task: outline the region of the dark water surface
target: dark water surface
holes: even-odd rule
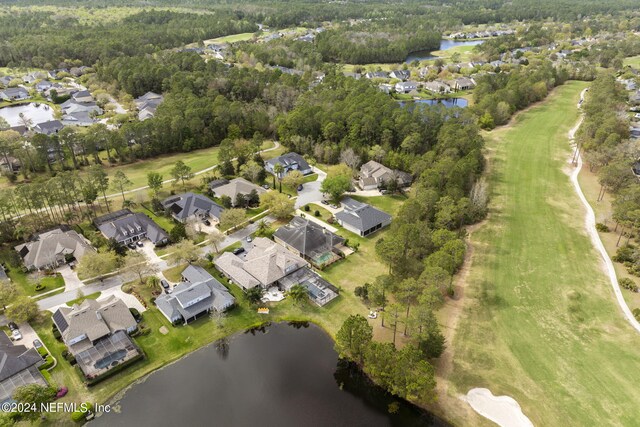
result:
[[[250,333],[239,334],[229,339],[199,350],[185,358],[149,376],[146,381],[132,387],[120,402],[121,414],[111,413],[100,416],[91,423],[91,427],[108,426],[273,426],[285,427],[312,426],[447,426],[445,422],[436,419],[428,413],[404,401],[399,401],[372,384],[353,367],[339,361],[331,339],[316,325],[293,326],[281,323]],[[390,414],[388,409],[391,402],[400,402],[398,413]]]
[[[400,104],[401,106],[405,107],[411,111],[419,106],[425,106],[442,105],[448,108],[457,107],[465,108],[468,104],[468,100],[464,98],[444,98],[442,99],[420,99],[409,101],[401,101]]]

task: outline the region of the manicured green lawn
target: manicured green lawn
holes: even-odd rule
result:
[[[253,37],[254,33],[238,33],[240,34],[235,34],[212,39],[205,41],[209,44],[214,43],[232,43],[240,41],[244,41],[249,40]]]
[[[355,196],[349,196],[352,198],[361,202],[369,204],[393,216],[397,214],[398,209],[400,208],[402,204],[408,197],[402,194],[395,194],[393,195],[375,196],[371,197]]]
[[[540,426],[637,425],[637,403],[640,399],[638,360],[640,360],[640,336],[624,320],[602,268],[602,263],[584,230],[584,211],[567,175],[570,149],[566,134],[578,119],[576,104],[584,83],[571,82],[556,90],[547,101],[520,115],[512,126],[488,134],[488,147],[492,154],[490,181],[492,188],[491,212],[487,223],[472,235],[472,242],[476,250],[465,292],[466,304],[455,334],[451,396],[465,394],[472,387],[488,387],[496,395],[509,395],[515,398],[533,423]]]
[[[186,264],[182,264],[175,266],[165,270],[162,272],[166,279],[172,282],[176,283],[181,281],[181,275],[182,271],[186,268]]]
[[[640,68],[640,55],[636,56],[634,56],[625,58],[623,62],[624,67],[625,66],[630,66],[636,68]]]
[[[94,300],[98,298],[101,294],[101,292],[96,292],[91,294],[90,294],[71,300],[66,303],[69,307],[71,307],[75,304],[81,304],[84,300],[88,299],[92,299]]]
[[[60,275],[44,276],[38,280],[32,273],[31,277],[26,273],[22,272],[21,267],[9,267],[7,274],[11,281],[15,284],[19,291],[25,295],[34,296],[59,288],[63,288],[65,284],[63,279]],[[36,283],[40,282],[45,288],[39,291],[35,290]]]

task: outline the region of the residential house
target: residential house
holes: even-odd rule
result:
[[[94,100],[93,96],[91,94],[88,90],[82,90],[72,94],[71,97],[75,102],[80,103],[86,103],[93,102]]]
[[[22,77],[23,82],[28,83],[26,84],[31,84],[38,80],[47,78],[47,75],[41,72],[32,72]]]
[[[270,173],[275,175],[274,168],[276,164],[282,165],[284,169],[283,175],[289,174],[288,173],[293,170],[299,170],[303,175],[307,175],[313,173],[313,169],[302,156],[294,152],[290,152],[281,156],[270,159],[265,162],[265,169]]]
[[[306,34],[297,38],[296,40],[304,42],[313,42],[315,38],[315,35],[311,33],[307,33],[309,34]]]
[[[72,98],[61,104],[63,114],[71,114],[80,112],[84,112],[91,113],[94,115],[99,115],[103,114],[103,110],[93,101],[87,102],[81,102]]]
[[[392,181],[396,181],[399,187],[404,187],[410,185],[412,181],[411,175],[405,172],[397,170],[393,170],[377,162],[372,160],[361,166],[358,184],[362,190],[371,190],[383,187]]]
[[[15,79],[15,77],[11,76],[4,76],[0,77],[0,85],[5,86],[3,87],[8,87],[11,81]]]
[[[219,221],[224,208],[205,196],[190,192],[169,197],[162,202],[164,209],[171,214],[173,218],[182,223],[184,223],[190,219],[203,220],[211,218]]]
[[[0,99],[7,101],[11,101],[24,100],[30,98],[29,92],[25,88],[19,87],[9,88],[0,91]]]
[[[236,178],[218,186],[218,180],[209,183],[210,193],[216,197],[228,196],[231,200],[232,206],[236,206],[238,195],[247,196],[254,191],[259,195],[265,193],[265,189],[243,178]]]
[[[450,93],[452,91],[451,90],[450,86],[445,83],[441,81],[436,80],[429,82],[425,82],[423,86],[427,90],[433,93],[440,94],[446,93]]]
[[[139,111],[138,115],[138,119],[141,121],[154,117],[157,109],[159,105],[163,102],[163,96],[152,92],[148,92],[140,97],[134,100]]]
[[[410,77],[410,71],[408,70],[394,70],[388,75],[392,78],[397,79],[404,81],[408,80]]]
[[[296,75],[300,76],[304,74],[304,72],[300,70],[290,68],[281,66],[268,66],[268,68],[281,71],[283,74]]]
[[[28,348],[23,345],[16,345],[11,340],[4,332],[0,331],[0,404],[14,402],[12,397],[17,388],[27,385],[36,384],[47,387],[47,383],[37,367],[43,364],[43,359],[35,348]]]
[[[473,79],[465,77],[461,77],[453,80],[451,85],[450,85],[453,89],[457,91],[473,89],[476,85],[475,81]]]
[[[377,71],[373,72],[368,72],[365,74],[365,78],[370,79],[385,79],[389,78],[388,74],[386,72],[380,71]]]
[[[400,82],[396,83],[395,88],[396,92],[401,93],[409,93],[413,91],[416,91],[418,86],[416,82],[410,81],[406,81],[404,82]]]
[[[51,230],[34,235],[30,241],[16,246],[15,249],[21,257],[26,268],[30,270],[52,269],[68,262],[73,259],[80,260],[86,253],[95,251],[88,240],[65,224]]]
[[[340,259],[343,252],[341,248],[344,247],[344,238],[331,232],[317,223],[301,217],[295,216],[289,223],[277,229],[273,236],[275,241],[283,246],[295,254],[305,259],[318,268],[322,268]]]
[[[286,276],[301,268],[308,267],[309,263],[300,257],[290,252],[282,246],[266,238],[259,237],[254,239],[251,247],[244,253],[237,255],[230,252],[223,253],[215,262],[216,268],[234,283],[245,290],[259,286],[266,289],[272,286],[278,286],[278,282]]]
[[[161,313],[173,324],[187,323],[213,311],[222,312],[235,305],[235,299],[230,293],[227,288],[218,281],[202,267],[190,265],[182,272],[182,281],[174,287],[171,294],[164,294],[158,297],[155,302]]]
[[[36,82],[35,89],[39,92],[44,92],[52,87],[53,84],[49,81],[47,80],[43,80],[37,83]]]
[[[83,66],[79,67],[72,67],[69,71],[70,74],[75,77],[79,77],[85,74],[89,71],[90,68],[86,66]]]
[[[358,80],[362,78],[362,74],[360,73],[347,72],[343,72],[343,75],[346,77],[350,77],[355,79]]]
[[[34,132],[46,135],[51,135],[56,134],[63,128],[63,124],[58,120],[52,120],[36,124],[33,128]]]
[[[59,74],[62,73],[69,73],[69,70],[66,68],[62,68],[60,69],[52,70],[48,72],[48,76],[53,79],[56,80],[60,78]]]
[[[344,209],[334,215],[338,223],[348,230],[363,237],[365,237],[375,232],[384,227],[388,226],[391,222],[391,215],[388,214],[368,204],[362,203],[350,198],[346,198],[341,201]]]
[[[379,90],[383,92],[383,93],[390,94],[392,91],[394,87],[393,85],[384,83],[385,84],[382,84],[378,85]]]
[[[114,239],[117,243],[126,244],[147,238],[156,246],[160,246],[169,242],[169,236],[165,231],[146,215],[142,213],[134,213],[128,209],[123,209],[94,219],[93,223],[107,239]]]
[[[111,369],[117,366],[137,359],[142,357],[142,353],[128,335],[137,329],[137,323],[126,304],[115,296],[111,296],[103,300],[86,299],[80,304],[75,304],[71,307],[62,306],[53,314],[52,319],[69,351],[75,358],[79,367],[87,379],[92,380],[104,375]]]
[[[319,306],[323,306],[334,299],[339,295],[339,289],[324,279],[316,272],[309,268],[301,268],[284,277],[279,281],[280,289],[285,292],[290,291],[293,286],[300,285],[306,288],[308,297],[312,301]]]
[[[67,114],[62,117],[62,124],[65,126],[80,126],[85,127],[90,126],[96,123],[96,119],[93,118],[89,112],[83,111],[79,111],[73,113]]]
[[[19,160],[12,156],[4,155],[0,157],[0,170],[4,172],[16,172],[20,170],[21,165]],[[9,129],[13,130],[12,128]]]

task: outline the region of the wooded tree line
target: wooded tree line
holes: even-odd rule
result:
[[[110,58],[151,54],[157,51],[230,34],[257,31],[255,21],[245,19],[230,11],[219,11],[203,14],[150,10],[129,16],[121,20],[102,25],[81,25],[73,18],[57,19],[50,12],[16,11],[0,16],[0,66],[20,66],[27,65],[49,69],[53,69],[66,59],[79,59],[86,65],[91,65],[98,60],[106,61]]]
[[[477,77],[477,85],[474,91],[474,105],[470,108],[480,117],[479,123],[482,128],[491,129],[497,125],[505,125],[515,112],[523,109],[533,103],[544,99],[553,88],[564,83],[569,78],[569,73],[564,68],[556,68],[547,60],[534,60],[529,66],[516,68],[509,73],[487,74]]]
[[[421,19],[396,19],[381,21],[366,22],[356,25],[347,25],[327,30],[317,35],[315,45],[325,61],[330,62],[360,64],[384,62],[403,62],[410,52],[422,50],[438,50],[440,45],[441,33],[434,30],[434,22]]]
[[[387,105],[388,97],[379,97],[355,80],[343,81],[338,77],[335,92],[325,88],[305,97],[289,115],[302,114],[295,119],[311,122],[320,142],[334,134],[323,130],[332,122],[345,135],[334,144],[341,149],[340,157],[355,167],[363,161],[373,158],[388,164],[400,163],[413,173],[415,179],[411,196],[404,202],[387,232],[376,244],[376,253],[389,269],[388,273],[361,287],[358,292],[372,306],[381,308],[382,326],[393,328],[393,342],[384,344],[371,341],[366,319],[356,316],[347,320],[336,337],[336,347],[340,354],[358,364],[377,382],[399,396],[412,400],[427,401],[433,398],[435,383],[431,359],[439,357],[444,349],[445,342],[434,313],[447,295],[451,295],[453,276],[463,264],[466,249],[463,227],[485,217],[488,196],[485,181],[478,181],[485,165],[482,153],[483,141],[474,115],[464,111],[446,117],[444,110],[432,109],[410,113],[396,103]],[[374,131],[387,134],[387,142],[383,147],[377,144],[384,138],[378,134],[371,142],[358,133],[370,119],[382,125]],[[403,350],[396,350],[396,340],[401,333],[406,338]],[[341,110],[353,102],[361,113]],[[283,124],[283,131],[292,132],[296,127]],[[321,101],[332,99],[335,111]],[[288,134],[289,141],[297,141],[301,137]],[[401,375],[402,370],[412,373],[409,377]],[[302,138],[313,138],[309,133]],[[303,112],[311,113],[306,118]]]
[[[627,112],[627,91],[616,81],[614,73],[602,73],[591,85],[583,106],[585,118],[576,136],[576,142],[591,170],[597,172],[601,187],[598,200],[607,197],[607,191],[613,198],[613,217],[615,224],[613,231],[619,233],[617,243],[620,247],[614,260],[624,262],[631,274],[640,275],[640,252],[629,241],[640,232],[640,186],[632,168],[640,157],[640,144],[635,140],[629,138],[629,120]],[[600,224],[601,229],[606,230],[611,227]]]

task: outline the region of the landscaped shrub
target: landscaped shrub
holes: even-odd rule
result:
[[[614,257],[612,257],[613,261],[624,263],[625,262],[634,262],[634,247],[630,245],[626,245],[619,247]]]
[[[71,415],[71,419],[75,422],[80,422],[84,420],[87,412],[93,411],[94,407],[91,403],[86,402],[84,406],[85,410],[87,411],[82,411],[83,407],[81,405],[78,410],[73,412]]]
[[[311,211],[310,210],[310,206],[309,205],[305,205],[304,207],[304,211],[307,212]]]
[[[150,300],[151,304],[155,305],[156,297],[151,297]]]
[[[638,287],[634,282],[634,281],[628,278],[621,278],[619,281],[619,285],[624,289],[630,290],[630,291],[634,292],[638,292],[639,288]]]
[[[51,356],[47,355],[47,356],[44,363],[38,368],[41,370],[46,370],[48,369],[54,365],[54,360]]]
[[[75,358],[71,353],[67,353],[67,354],[68,355],[64,356],[65,360],[71,364],[72,366],[76,364],[77,362]]]
[[[596,223],[596,227],[597,231],[602,232],[609,232],[610,230],[608,226],[604,224],[600,223]]]
[[[47,287],[41,283],[37,283],[35,287],[35,290],[38,291],[44,290]]]
[[[133,290],[132,286],[128,284],[122,286],[122,291],[126,293],[130,294]]]
[[[315,210],[314,215],[316,217],[320,217],[320,215],[321,215],[319,210]]]
[[[53,330],[53,335],[57,340],[61,340],[61,333],[56,329]]]
[[[130,308],[129,310],[132,315],[136,321],[140,321],[142,317],[139,311],[135,308]]]
[[[632,312],[635,318],[640,321],[640,308],[636,308],[632,310]]]
[[[61,353],[62,357],[66,359],[66,358],[69,353],[69,351],[65,349],[65,351],[64,349]]]

